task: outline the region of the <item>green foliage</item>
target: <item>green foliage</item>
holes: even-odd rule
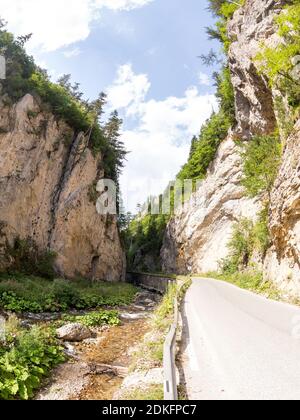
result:
[[[277,290],[273,283],[263,280],[263,274],[254,270],[249,271],[245,272],[225,273],[221,274],[212,272],[213,273],[207,273],[206,276],[217,279],[222,280],[235,285],[243,289],[249,290],[266,296],[271,299],[279,300],[281,296],[279,290]]]
[[[228,133],[229,128],[235,123],[235,105],[234,90],[232,85],[230,71],[228,66],[223,66],[221,72],[215,75],[217,90],[216,95],[219,101],[220,107],[220,111],[217,113],[213,113],[209,120],[202,126],[199,138],[193,138],[192,142],[190,155],[188,161],[183,167],[176,178],[182,180],[191,179],[195,180],[205,178],[209,166],[215,156],[217,149]]]
[[[160,250],[162,246],[165,229],[168,220],[168,216],[160,215],[150,215],[150,214],[143,217],[138,217],[131,222],[128,228],[123,235],[127,251],[127,259],[128,269],[134,271],[161,271],[160,254]],[[145,258],[148,254],[152,261],[152,267],[147,266],[145,262]]]
[[[264,136],[255,136],[248,142],[243,144],[241,154],[243,161],[243,175],[242,184],[251,198],[263,193],[270,195],[274,182],[276,178],[281,161],[282,149],[278,135],[266,135]]]
[[[287,139],[292,132],[294,127],[294,124],[293,113],[288,111],[283,99],[282,96],[276,96],[274,99],[274,106],[276,111],[278,124],[278,127],[283,144],[284,144]]]
[[[6,56],[6,79],[1,82],[3,88],[3,92],[7,93],[12,100],[17,99],[24,95],[24,92],[28,92],[30,88],[29,84],[30,78],[36,68],[32,57],[27,56],[26,52],[25,52],[21,38],[14,39],[12,34],[3,29],[4,27],[2,20],[0,23],[0,54]]]
[[[215,15],[224,17],[229,18],[231,18],[234,12],[241,6],[245,3],[245,0],[230,1],[224,0],[209,0],[209,7],[210,9]]]
[[[130,391],[126,392],[124,396],[124,400],[132,401],[157,401],[164,400],[164,390],[162,385],[149,385],[142,388],[135,389]]]
[[[234,273],[240,270],[239,269],[247,267],[253,250],[253,223],[251,220],[244,218],[234,225],[231,239],[228,246],[230,253],[228,259],[222,260],[220,265],[223,273]]]
[[[206,176],[207,170],[214,157],[219,146],[226,136],[231,125],[230,120],[224,113],[222,110],[218,113],[213,115],[203,126],[198,140],[196,144],[194,144],[194,151],[188,162],[183,167],[177,176],[179,180],[194,179],[202,179]]]
[[[174,300],[176,296],[178,287],[176,283],[173,285],[169,286],[167,293],[165,294],[161,303],[155,312],[155,325],[159,328],[161,327],[169,316],[173,314],[174,310]]]
[[[244,4],[245,0],[228,1],[224,0],[209,0],[210,4],[210,8],[213,12],[219,19],[213,28],[207,28],[207,33],[211,39],[215,39],[221,42],[223,46],[225,54],[229,49],[231,42],[228,36],[227,30],[227,26],[228,22],[232,17],[235,11]]]
[[[97,312],[92,312],[88,314],[80,316],[64,316],[63,319],[64,321],[73,322],[77,322],[82,324],[88,327],[96,327],[104,325],[114,326],[118,326],[120,324],[120,320],[118,311],[108,310],[102,310]]]
[[[52,368],[64,361],[63,353],[51,331],[44,328],[34,327],[29,331],[23,330],[15,324],[13,332],[7,331],[9,345],[6,344],[2,345],[0,360],[0,399],[4,400],[19,399],[26,400],[32,397],[34,392],[41,384],[42,379],[47,376]],[[13,336],[13,344],[11,342]]]
[[[259,64],[261,73],[267,76],[271,87],[275,87],[282,91],[287,97],[289,105],[296,110],[300,108],[300,73],[294,75],[293,72],[295,64],[294,58],[300,55],[300,5],[299,0],[295,0],[291,4],[286,6],[276,19],[278,26],[278,35],[282,37],[282,43],[275,47],[267,47],[262,44],[262,52],[257,55],[256,60]]]
[[[6,251],[13,261],[13,266],[9,269],[19,272],[30,275],[34,275],[44,277],[49,279],[53,279],[55,275],[54,268],[53,268],[56,257],[56,253],[47,250],[43,251],[39,250],[35,242],[30,239],[23,240],[18,237],[15,241],[13,246],[8,245]]]
[[[218,73],[215,74],[216,88],[217,86],[216,96],[219,101],[220,108],[228,120],[232,126],[236,121],[235,116],[235,99],[234,90],[231,79],[231,75],[230,70],[228,66],[223,66],[222,70]]]
[[[259,214],[258,220],[254,223],[253,228],[252,234],[253,240],[253,250],[257,251],[264,257],[270,245],[270,234],[268,226],[269,214],[269,208],[267,205]]]
[[[27,276],[21,274],[7,275],[3,274],[0,278],[0,307],[17,313],[28,312],[38,313],[41,312],[52,312],[65,311],[69,309],[86,309],[95,308],[103,306],[114,306],[130,304],[133,300],[137,291],[135,287],[129,284],[123,283],[110,283],[98,282],[92,283],[86,280],[69,281],[61,279],[50,281],[42,278]]]
[[[251,258],[255,252],[259,253],[263,258],[270,244],[270,239],[268,227],[268,209],[267,207],[260,212],[258,220],[255,222],[249,219],[245,218],[242,219],[234,225],[231,239],[228,245],[229,253],[228,258],[221,260],[220,265],[222,273],[229,274],[233,274],[241,270],[248,268]]]
[[[134,364],[132,368],[149,370],[154,367],[162,367],[163,355],[163,348],[166,337],[174,320],[174,306],[176,294],[178,303],[180,303],[191,283],[191,279],[188,277],[177,277],[178,281],[170,285],[163,298],[153,315],[150,325],[150,332],[147,334],[136,355]]]
[[[182,168],[177,177],[178,180],[192,180],[194,181],[205,178],[208,169],[216,154],[218,148],[227,135],[230,127],[235,124],[235,102],[234,93],[229,66],[224,64],[219,74],[215,74],[215,78],[217,89],[216,95],[220,104],[220,109],[218,113],[213,113],[209,120],[204,124],[198,137],[194,136],[191,143],[190,154],[187,162]],[[161,271],[160,252],[162,245],[166,225],[171,215],[165,216],[161,215],[157,216],[148,215],[142,218],[138,217],[131,222],[128,229],[124,231],[124,240],[127,251],[129,270],[148,271]],[[227,21],[238,6],[223,1],[213,2],[212,7],[222,18],[217,24],[217,28],[209,31],[211,36],[215,35],[223,43],[227,43]],[[212,51],[209,56],[202,58],[209,64],[218,60],[217,55]],[[171,209],[174,210],[174,192],[171,190]],[[155,261],[154,266],[148,265],[149,260]]]

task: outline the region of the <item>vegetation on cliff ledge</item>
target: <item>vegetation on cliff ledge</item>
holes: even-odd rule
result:
[[[291,4],[287,5],[277,17],[275,22],[278,26],[278,34],[281,39],[280,45],[270,46],[262,45],[262,51],[257,55],[256,60],[259,66],[261,73],[267,76],[270,86],[278,89],[287,98],[287,103],[290,107],[292,111],[292,118],[294,119],[299,115],[300,105],[300,0],[292,0]]]
[[[201,57],[206,64],[221,64],[221,68],[219,72],[214,74],[216,93],[219,103],[219,110],[212,113],[210,117],[203,126],[199,135],[193,137],[191,144],[190,153],[187,163],[181,169],[176,178],[181,181],[188,180],[194,181],[205,178],[210,164],[214,159],[219,146],[226,137],[230,127],[235,125],[235,102],[234,93],[229,66],[224,58],[224,53],[228,40],[225,36],[227,23],[230,18],[239,5],[230,2],[217,0],[211,0],[211,9],[219,17],[219,21],[214,29],[209,28],[208,33],[209,37],[218,39],[224,47],[223,51],[219,55],[213,52],[206,56]],[[147,214],[143,216],[139,214],[134,220],[130,220],[123,233],[127,251],[129,270],[150,271],[161,271],[160,251],[163,244],[163,239],[166,227],[169,220],[173,213],[174,208],[174,194],[171,190],[171,213],[168,215],[155,215]]]
[[[16,37],[5,29],[5,23],[0,18],[0,54],[6,57],[6,79],[1,81],[2,91],[6,104],[13,104],[25,95],[29,93],[42,99],[44,110],[52,112],[57,117],[64,120],[74,131],[74,136],[80,132],[85,133],[88,139],[88,145],[95,154],[101,152],[103,158],[102,163],[106,178],[112,178],[117,184],[120,172],[123,167],[126,154],[119,132],[122,122],[119,118],[117,113],[113,112],[107,123],[102,125],[103,108],[106,102],[106,97],[105,93],[100,93],[97,99],[93,101],[84,100],[78,83],[72,84],[70,75],[65,75],[59,79],[57,83],[52,82],[46,71],[37,66],[32,58],[26,52],[24,47],[31,35]]]

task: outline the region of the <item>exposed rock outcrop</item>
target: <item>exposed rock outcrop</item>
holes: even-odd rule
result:
[[[293,133],[289,138],[286,145],[281,168],[272,193],[270,213],[270,229],[273,244],[267,255],[265,262],[265,276],[273,281],[280,287],[293,294],[300,294],[300,168],[299,164],[300,160],[300,120],[296,125]]]
[[[263,76],[259,74],[255,58],[260,51],[262,43],[268,46],[277,45],[280,41],[274,21],[275,16],[279,14],[282,10],[283,5],[287,4],[286,0],[247,0],[244,6],[237,10],[228,25],[228,35],[231,43],[228,56],[235,96],[237,126],[235,130],[237,134],[243,137],[248,138],[255,134],[263,134],[273,132],[277,126],[273,103],[273,94]]]
[[[161,254],[163,262],[163,267],[166,272],[173,272],[184,273],[188,272],[197,273],[218,270],[220,260],[228,255],[227,245],[231,236],[233,224],[243,217],[254,219],[260,208],[259,202],[246,198],[243,189],[240,184],[240,179],[242,175],[241,166],[241,159],[231,135],[228,136],[219,149],[216,157],[208,172],[207,177],[180,216],[174,217],[168,225]]]
[[[116,219],[99,215],[94,204],[89,197],[89,191],[95,180],[101,178],[101,156],[95,158],[87,145],[87,140],[82,133],[75,133],[62,121],[57,120],[51,113],[42,110],[41,103],[30,95],[26,96],[13,106],[8,106],[1,101],[0,108],[0,222],[4,225],[2,241],[7,240],[11,242],[18,236],[23,239],[30,238],[34,240],[40,250],[50,249],[57,253],[56,268],[58,274],[71,278],[77,276],[81,276],[96,280],[120,281],[124,278],[125,265],[124,256],[119,236]]]

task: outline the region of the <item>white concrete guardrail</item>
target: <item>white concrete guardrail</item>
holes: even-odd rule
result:
[[[174,401],[178,400],[177,382],[176,365],[176,340],[179,317],[179,308],[181,297],[181,292],[187,285],[190,281],[190,279],[181,284],[174,300],[174,320],[169,332],[166,338],[164,345],[163,363],[164,377],[164,400],[170,401]]]

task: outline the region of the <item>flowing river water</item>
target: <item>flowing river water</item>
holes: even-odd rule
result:
[[[81,343],[65,343],[66,349],[70,357],[68,361],[55,369],[42,390],[36,396],[36,400],[104,400],[113,399],[128,371],[133,359],[133,353],[149,329],[149,319],[160,299],[159,295],[143,290],[137,297],[135,303],[127,307],[120,307],[121,322],[120,326],[99,328],[94,339],[86,340]]]

